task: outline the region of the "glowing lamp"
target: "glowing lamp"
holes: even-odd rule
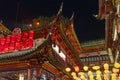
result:
[[[9,43],[11,39],[10,40],[10,36],[7,36],[6,39],[6,43]]]
[[[22,34],[21,36],[21,34],[17,34],[17,41],[21,41]]]
[[[70,72],[71,70],[68,66],[65,70],[66,72]]]
[[[115,73],[119,72],[119,69],[114,68],[112,69],[113,73]]]
[[[100,66],[93,66],[92,68],[93,70],[97,70],[100,69]]]
[[[74,72],[71,73],[72,77],[73,76],[77,74]]]
[[[92,71],[88,71],[88,75],[92,75],[93,74]]]
[[[1,38],[1,45],[4,45],[6,41],[6,39],[5,38]]]
[[[75,71],[78,72],[79,72],[79,67],[78,66],[74,66]]]
[[[15,43],[14,42],[16,41],[16,37],[17,36],[13,35],[11,37],[11,42]]]
[[[88,66],[84,66],[83,68],[86,72],[88,70]]]
[[[104,70],[104,73],[107,74],[109,73],[109,70],[105,69],[107,70]]]
[[[34,31],[32,30],[30,30],[29,33],[29,38],[32,39],[33,39],[34,35]]]
[[[82,72],[79,72],[78,75],[84,75],[86,73]]]
[[[106,62],[104,65],[104,69],[109,69],[109,66]]]
[[[28,33],[27,32],[23,32],[22,36],[22,40],[25,41],[26,41],[28,37]]]
[[[40,25],[40,21],[37,21],[36,24],[38,27]]]
[[[116,62],[114,65],[115,68],[120,68],[120,64]]]

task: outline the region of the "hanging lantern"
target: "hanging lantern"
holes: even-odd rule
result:
[[[6,43],[10,43],[11,37],[8,35],[6,38]]]
[[[1,38],[0,43],[1,41],[1,45],[5,45],[6,39],[5,38]]]
[[[27,41],[22,41],[21,44],[21,49],[25,49],[27,46]]]
[[[13,35],[11,37],[11,41],[13,44],[16,40],[16,37],[17,36]]]
[[[27,32],[23,32],[22,35],[22,41],[26,41],[28,37],[28,33]]]
[[[8,50],[9,46],[9,43],[6,43],[4,47],[4,51],[5,53],[8,52],[9,48]]]
[[[108,70],[109,68],[109,66],[106,62],[104,65],[104,69]]]
[[[17,34],[17,40],[18,42],[21,41],[22,34],[21,36],[21,34]]]
[[[28,39],[28,47],[31,48],[33,47],[33,39]]]
[[[92,68],[93,70],[97,70],[100,69],[100,66],[93,66]]]
[[[10,43],[9,52],[12,52],[15,48],[15,43],[13,42]]]
[[[29,39],[33,39],[34,37],[34,32],[35,31],[31,30],[29,32]]]
[[[78,72],[79,72],[79,67],[78,66],[74,66],[75,71]]]
[[[84,75],[86,73],[82,72],[79,72],[78,75]]]
[[[20,42],[21,41],[17,41],[15,44],[15,48],[16,50],[20,50],[21,49]]]
[[[71,70],[68,66],[65,70],[66,72],[70,72]]]
[[[120,68],[120,64],[116,62],[114,64],[115,69],[116,68]]]
[[[72,77],[73,76],[77,74],[74,72],[71,73]]]
[[[83,68],[86,72],[88,70],[88,66],[84,66]]]

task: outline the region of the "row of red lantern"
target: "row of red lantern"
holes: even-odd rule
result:
[[[26,32],[21,33],[23,34],[11,35],[12,36],[9,35],[5,37],[0,39],[0,53],[4,53],[11,52],[18,50],[22,50],[26,49],[31,48],[33,47],[33,43],[34,31],[30,30],[32,31]]]

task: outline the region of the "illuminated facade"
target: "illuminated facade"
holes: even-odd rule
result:
[[[71,68],[71,71],[79,71],[80,69],[80,60],[79,62],[80,47],[78,40],[75,34],[74,29],[73,19],[74,15],[68,20],[66,24],[63,25],[63,20],[61,15],[62,11],[62,5],[57,15],[53,18],[48,23],[43,26],[41,26],[42,22],[37,21],[37,26],[31,26],[35,28],[20,29],[22,30],[20,32],[19,28],[14,29],[12,33],[9,33],[1,38],[0,39],[0,79],[4,79],[7,80],[11,79],[18,80],[62,80],[71,80],[73,79],[71,75],[64,70],[68,67]],[[2,28],[1,32],[3,30]],[[38,23],[38,22],[39,22],[39,26]]]
[[[62,15],[62,5],[57,15],[49,20],[46,17],[46,22],[42,21],[43,20],[37,19],[33,20],[33,26],[31,25],[27,25],[18,33],[14,35],[11,33],[6,33],[10,36],[6,35],[0,39],[0,43],[1,41],[0,48],[0,74],[1,78],[7,79],[24,80],[56,80],[109,80],[120,80],[119,70],[120,66],[119,61],[120,61],[119,50],[119,20],[120,16],[119,9],[120,5],[118,0],[99,0],[99,12],[97,16],[95,17],[100,20],[101,20],[105,19],[105,39],[98,40],[94,41],[90,41],[83,43],[80,44],[75,33],[74,28],[74,13],[71,17],[67,22],[64,22]],[[12,45],[11,46],[7,46],[7,42]],[[1,47],[4,46],[3,48]]]

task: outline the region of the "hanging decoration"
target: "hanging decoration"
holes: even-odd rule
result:
[[[72,71],[67,71],[66,69],[66,72],[70,73],[73,79],[74,80],[120,80],[120,70],[119,72],[120,68],[120,63],[116,62],[112,65],[112,66],[107,63],[103,64],[102,66],[100,65],[101,66],[96,65],[91,67],[87,66],[85,66],[84,65],[83,70],[82,70],[78,72],[74,71],[70,70]]]
[[[34,31],[33,30],[29,30],[31,31],[15,34],[17,35],[14,34],[6,36],[7,37],[0,38],[0,54],[5,53],[10,53],[15,51],[24,50],[34,47],[33,46],[34,39],[33,41],[34,37]]]

